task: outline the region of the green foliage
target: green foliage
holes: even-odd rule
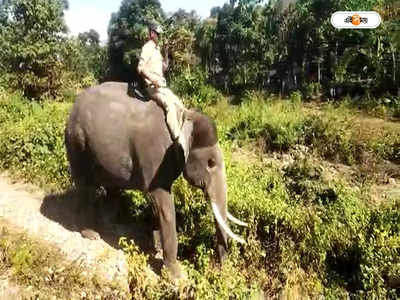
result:
[[[222,94],[217,90],[210,85],[206,83],[206,74],[202,70],[198,68],[192,71],[188,70],[182,72],[173,78],[171,82],[171,88],[184,99],[184,102],[187,107],[196,107],[200,109],[204,109],[208,106],[216,103],[222,98]]]
[[[112,15],[108,30],[109,34],[108,52],[110,61],[110,78],[114,80],[131,81],[135,75],[141,48],[146,42],[148,35],[148,24],[155,21],[162,23],[165,18],[164,13],[161,8],[161,3],[157,0],[147,0],[143,1],[135,0],[124,0],[121,4],[119,11]]]
[[[231,140],[252,139],[260,139],[263,144],[265,151],[287,151],[298,143],[300,135],[299,127],[303,121],[303,115],[293,113],[293,109],[298,112],[300,110],[291,104],[287,105],[276,102],[275,104],[267,103],[260,100],[256,101],[249,101],[241,105],[235,116],[235,120],[231,127],[227,132],[227,138]]]
[[[101,72],[98,68],[106,65],[103,63],[96,65],[102,57],[100,48],[91,49],[89,50],[77,39],[70,39],[65,42],[64,65],[63,75],[64,89],[65,90],[72,87],[76,89],[89,87],[94,84],[96,80],[95,75],[100,76]]]
[[[196,51],[200,58],[203,66],[208,74],[212,76],[216,73],[215,66],[215,54],[216,54],[214,50],[216,46],[214,39],[215,39],[216,27],[217,23],[215,19],[209,19],[205,20],[200,24],[198,26],[195,33],[196,37],[195,44]]]
[[[169,56],[172,60],[169,65],[169,73],[172,77],[191,70],[197,66],[199,62],[195,54],[195,31],[198,25],[200,18],[196,15],[195,11],[188,13],[184,10],[180,9],[169,18],[166,21],[165,30],[161,38],[164,45],[165,51],[167,51]]]
[[[324,205],[337,200],[337,195],[334,189],[325,182],[322,177],[322,168],[311,164],[309,160],[299,157],[295,157],[295,161],[291,164],[284,168],[283,178],[284,178],[288,193],[293,201],[300,201],[304,204],[311,204],[315,203]]]
[[[286,152],[298,145],[303,145],[308,147],[322,158],[351,165],[362,162],[364,152],[373,151],[377,157],[397,162],[399,154],[399,139],[395,128],[385,129],[384,133],[371,129],[370,135],[361,135],[353,124],[354,116],[351,111],[344,111],[327,105],[323,111],[323,116],[303,113],[301,106],[295,103],[300,99],[300,94],[293,94],[289,102],[276,101],[268,102],[250,96],[253,100],[241,104],[229,117],[223,125],[227,127],[221,135],[242,145],[244,141],[256,141],[261,145],[265,152]]]
[[[1,17],[0,28],[0,47],[5,50],[0,52],[0,69],[2,73],[0,84],[10,90],[21,90],[26,97],[36,99],[60,98],[65,90],[91,86],[95,81],[95,75],[97,79],[103,76],[103,69],[106,69],[104,49],[99,46],[84,47],[76,39],[69,39],[65,36],[67,29],[64,20],[65,1],[53,0],[28,1],[24,0],[13,0],[0,3],[0,13]]]
[[[387,272],[394,274],[391,280],[395,280],[398,273],[397,258],[399,241],[396,236],[398,227],[396,221],[399,215],[393,214],[396,206],[389,205],[390,213],[368,208],[363,200],[362,195],[339,182],[323,183],[319,169],[308,161],[296,161],[287,167],[283,176],[266,168],[244,168],[239,165],[228,165],[228,173],[230,192],[229,196],[230,210],[237,214],[241,211],[241,219],[255,219],[252,226],[257,225],[257,235],[263,246],[254,253],[248,248],[245,255],[252,262],[273,264],[281,276],[287,277],[292,265],[297,265],[310,274],[317,273],[322,283],[328,287],[337,283],[354,295],[361,295],[365,292],[382,298],[391,293]],[[378,213],[381,222],[385,224],[385,228],[377,231],[383,235],[371,236],[371,230],[375,233],[377,227],[373,218]],[[387,234],[392,237],[391,243],[382,244]],[[261,259],[264,252],[269,254],[265,260]],[[380,259],[386,255],[386,259]]]
[[[232,273],[236,271],[232,264],[228,262],[220,269],[216,268],[211,265],[209,257],[211,253],[203,246],[197,247],[195,253],[198,263],[195,268],[192,264],[185,263],[184,267],[188,274],[188,278],[179,282],[177,285],[173,284],[169,278],[167,272],[163,270],[161,278],[156,278],[156,275],[148,268],[148,256],[141,253],[133,241],[128,242],[125,238],[121,238],[120,243],[128,258],[129,272],[129,280],[131,295],[133,299],[219,299],[256,299],[257,291],[255,288],[248,288],[243,276]],[[230,280],[229,284],[225,284],[227,280]]]
[[[0,114],[2,121],[0,124],[0,157],[2,157],[0,164],[0,169],[9,169],[28,179],[55,186],[65,186],[70,183],[68,171],[68,165],[65,154],[64,137],[64,131],[67,114],[70,108],[70,104],[45,103],[41,104],[26,102],[28,101],[15,95],[9,98],[4,94],[0,99],[0,106],[2,114]]]
[[[243,88],[265,88],[287,94],[294,89],[302,89],[307,99],[319,98],[324,94],[328,94],[330,85],[347,83],[368,82],[365,88],[378,95],[385,91],[395,94],[400,79],[399,52],[399,6],[397,1],[390,0],[382,1],[372,0],[361,3],[356,1],[337,1],[305,0],[297,1],[292,5],[282,8],[279,1],[270,1],[264,2],[248,0],[244,1],[234,1],[212,9],[210,17],[196,27],[196,48],[209,77],[219,86],[234,92],[241,92]],[[383,22],[376,30],[362,31],[349,30],[339,31],[330,24],[330,17],[334,12],[348,10],[374,10],[380,12]]]
[[[246,0],[248,1],[240,1],[236,3],[232,2],[230,4],[226,3],[219,11],[218,18],[215,31],[214,48],[216,52],[215,56],[219,59],[221,68],[223,73],[229,76],[229,86],[246,86],[250,83],[255,83],[261,66],[259,58],[263,48],[264,37],[262,33],[262,7],[256,3],[259,1]]]
[[[321,84],[313,82],[304,86],[304,95],[306,98],[307,99],[316,99],[320,97],[321,95],[322,88]]]
[[[63,35],[67,30],[63,17],[64,4],[58,0],[40,0],[36,1],[20,0],[11,0],[0,3],[0,13],[1,17],[0,28],[0,46],[3,50],[0,55],[0,66],[1,72],[5,73],[6,81],[14,88],[22,90],[27,97],[37,98],[57,96],[60,89],[63,84],[62,77],[62,68],[63,64],[61,58],[65,50],[64,46],[65,38]]]

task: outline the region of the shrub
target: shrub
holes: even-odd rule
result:
[[[64,255],[60,250],[46,244],[42,241],[31,238],[14,230],[9,232],[7,224],[0,224],[0,272],[7,272],[7,279],[17,282],[18,286],[23,287],[30,287],[19,289],[18,296],[12,293],[7,295],[15,295],[10,299],[72,299],[78,299],[85,293],[89,299],[99,298],[104,299],[125,299],[127,293],[121,289],[118,283],[114,284],[103,282],[97,274],[87,274],[81,264],[65,260]]]
[[[321,95],[322,88],[321,84],[316,82],[311,82],[313,83],[306,84],[303,89],[303,93],[305,98],[308,99],[316,99],[320,97]]]
[[[301,92],[297,91],[295,91],[290,94],[289,99],[291,102],[292,103],[296,105],[300,104],[302,101],[302,96]]]
[[[220,135],[228,140],[237,142],[241,145],[249,141],[257,141],[262,147],[265,152],[286,152],[295,148],[297,144],[304,145],[310,148],[322,158],[351,165],[361,163],[365,152],[372,152],[377,158],[386,159],[398,163],[400,155],[399,138],[396,125],[378,127],[370,125],[366,127],[362,118],[355,120],[354,111],[345,104],[338,107],[328,105],[319,113],[310,113],[292,102],[274,101],[265,101],[257,99],[245,101],[240,105],[230,109],[232,113],[210,111],[212,115],[218,116],[223,113],[224,119],[219,121]]]
[[[322,180],[322,167],[313,165],[309,160],[305,158],[295,157],[295,161],[283,169],[283,177],[286,185],[287,191],[291,198],[297,202],[300,201],[304,204],[312,205],[314,203],[324,205],[337,200],[337,195],[335,190]]]
[[[255,298],[257,291],[254,287],[248,287],[243,276],[237,273],[235,268],[228,262],[220,269],[213,267],[210,262],[210,251],[205,250],[204,246],[197,247],[195,251],[198,263],[195,270],[193,265],[184,262],[184,268],[188,274],[188,278],[180,282],[177,288],[170,280],[167,273],[163,269],[162,277],[158,279],[148,268],[148,256],[141,253],[133,241],[128,242],[124,237],[119,241],[128,257],[129,273],[129,282],[132,299],[228,299],[244,299]]]
[[[301,126],[302,138],[301,142],[317,151],[323,158],[351,165],[355,163],[359,163],[361,160],[361,156],[364,146],[353,138],[351,130],[347,127],[350,125],[330,120],[326,121],[317,116],[312,116],[314,117],[307,118]]]
[[[190,71],[191,70],[184,71],[172,79],[171,88],[179,95],[184,98],[183,100],[185,105],[189,107],[195,107],[201,109],[203,109],[208,106],[216,103],[221,97],[221,93],[207,83],[206,73],[199,69],[194,69],[196,70]]]
[[[4,114],[0,114],[2,121],[0,125],[0,161],[0,169],[9,169],[29,180],[38,181],[43,184],[50,184],[54,186],[65,186],[70,183],[64,143],[64,131],[67,114],[70,108],[70,104],[48,103],[41,104],[28,102],[17,96],[13,96],[10,98],[1,100],[0,105]]]

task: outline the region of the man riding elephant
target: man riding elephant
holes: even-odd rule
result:
[[[178,141],[185,148],[183,139],[179,139],[183,123],[184,113],[185,109],[181,101],[167,86],[164,75],[167,65],[162,56],[158,44],[159,36],[162,32],[162,27],[156,24],[151,24],[149,27],[149,41],[143,46],[137,70],[139,74],[143,76],[146,84],[146,89],[151,98],[155,100],[158,104],[162,106],[166,114],[166,122],[170,131],[171,136],[174,141]]]

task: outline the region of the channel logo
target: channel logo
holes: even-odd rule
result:
[[[372,29],[376,28],[380,25],[381,21],[381,17],[377,12],[371,11],[358,12],[348,11],[339,11],[334,13],[331,17],[331,23],[335,28],[342,29]]]

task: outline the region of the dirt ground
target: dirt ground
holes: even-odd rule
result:
[[[128,290],[128,271],[125,256],[118,244],[119,238],[123,236],[133,240],[145,252],[151,252],[152,246],[149,241],[149,229],[147,224],[114,224],[112,216],[108,215],[106,207],[102,213],[101,225],[95,229],[100,234],[100,238],[95,241],[81,237],[80,230],[85,220],[80,220],[76,211],[79,198],[75,191],[69,191],[62,194],[48,195],[34,186],[13,181],[7,174],[3,173],[0,177],[0,222],[11,225],[15,228],[58,248],[68,261],[77,263],[90,273],[96,274],[105,282],[116,284]],[[19,288],[8,280],[7,275],[0,278],[0,299],[17,299]]]

